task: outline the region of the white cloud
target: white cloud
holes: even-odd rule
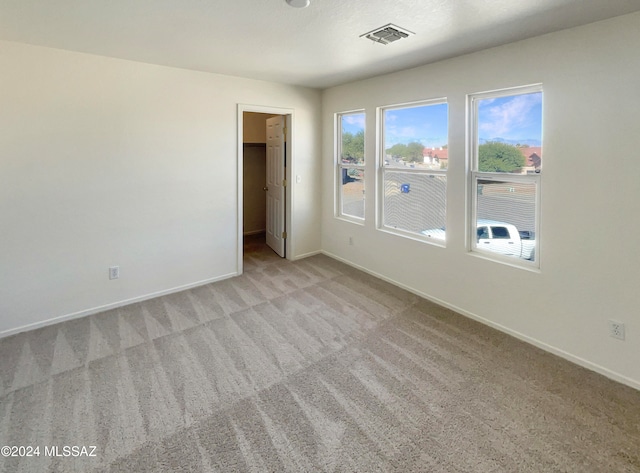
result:
[[[492,99],[484,101],[480,104],[480,120],[478,126],[481,134],[490,137],[504,137],[509,135],[513,131],[525,128],[532,124],[529,121],[531,110],[541,103],[541,94],[528,94],[516,96],[507,102],[498,101],[497,105],[491,106],[497,99]]]
[[[343,114],[342,119],[346,124],[363,128],[365,127],[365,118],[364,114],[354,114],[352,115],[344,115]]]
[[[399,118],[398,115],[390,113],[391,112],[386,112],[384,117],[385,123],[393,122],[397,120]]]
[[[419,142],[426,146],[441,146],[447,143],[447,135],[446,106],[445,104],[444,115],[441,105],[435,110],[429,107],[415,107],[384,112],[384,131],[385,147],[388,148],[398,143]]]

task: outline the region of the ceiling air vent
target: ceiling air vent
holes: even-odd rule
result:
[[[390,23],[386,25],[359,36],[361,37],[365,37],[377,43],[386,44],[405,38],[414,33],[408,30],[399,27]]]

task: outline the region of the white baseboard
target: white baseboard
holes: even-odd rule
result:
[[[640,391],[640,381],[630,378],[553,346],[482,317],[432,296],[416,289],[394,280],[383,275],[338,256],[323,250],[321,253],[378,278],[446,308],[450,309],[457,313],[500,331],[539,348],[585,368],[598,373],[608,378],[626,385]]]
[[[26,331],[32,330],[59,323],[65,321],[83,317],[139,302],[201,286],[233,277],[239,274],[235,272],[224,275],[192,283],[152,293],[87,309],[69,314],[54,317],[46,320],[33,323],[0,332],[0,338],[2,338]]]
[[[294,261],[300,260],[302,259],[320,254],[322,254],[322,252],[321,250],[318,250],[310,252],[304,254],[298,255],[297,255],[291,259]]]

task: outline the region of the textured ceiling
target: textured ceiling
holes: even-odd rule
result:
[[[0,0],[0,39],[190,69],[321,88],[411,67],[554,31],[584,24],[640,10],[640,0],[311,0],[311,6],[305,9],[290,8],[283,0]],[[377,44],[358,36],[388,23],[393,23],[417,34],[388,45]]]

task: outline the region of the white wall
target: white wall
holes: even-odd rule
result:
[[[637,154],[640,107],[640,14],[634,14],[540,37],[406,71],[329,89],[323,95],[323,207],[322,250],[559,354],[640,389],[640,252],[637,245],[640,232],[640,159]],[[542,177],[540,272],[533,272],[485,260],[469,254],[465,248],[465,94],[540,82],[544,88],[544,173]],[[375,107],[437,97],[448,97],[450,117],[447,236],[448,248],[444,249],[375,230]],[[361,226],[334,218],[333,113],[362,108],[367,111],[366,224]],[[627,339],[623,342],[608,337],[607,318],[617,319],[626,323]],[[348,246],[349,235],[354,237],[354,246]]]
[[[237,103],[295,109],[293,171],[305,178],[292,191],[294,256],[320,250],[320,211],[314,201],[319,191],[320,91],[152,65],[0,41],[0,270],[0,335],[57,318],[88,313],[102,307],[233,275],[237,270],[238,218]],[[107,267],[119,264],[122,278],[109,282]]]

